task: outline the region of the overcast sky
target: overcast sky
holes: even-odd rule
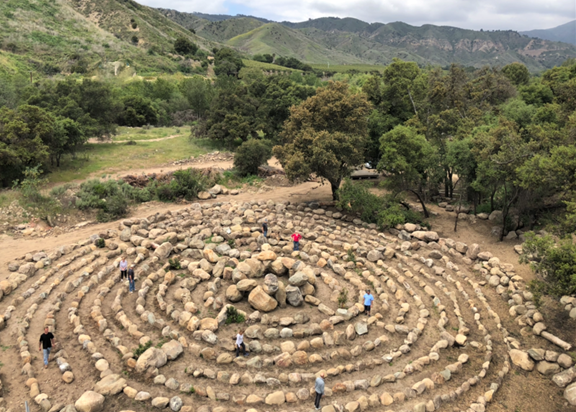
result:
[[[414,25],[431,24],[452,26],[473,29],[509,29],[521,31],[525,30],[551,28],[576,19],[576,0],[570,0],[273,0],[173,0],[169,2],[162,0],[136,0],[140,3],[154,7],[169,8],[186,12],[198,12],[214,14],[247,14],[279,21],[287,20],[295,22],[314,18],[331,16],[336,17],[353,17],[369,22],[381,22],[385,23],[401,21]]]

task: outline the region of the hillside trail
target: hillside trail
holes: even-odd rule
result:
[[[182,134],[175,134],[177,135],[173,135],[161,138],[149,139],[142,139],[136,140],[132,139],[126,140],[101,140],[97,138],[90,138],[87,143],[96,144],[109,144],[107,143],[119,144],[126,143],[130,141],[137,142],[156,142],[173,139],[182,136]]]

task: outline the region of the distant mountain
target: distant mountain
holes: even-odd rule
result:
[[[547,40],[564,42],[576,45],[576,20],[564,24],[554,28],[534,30],[521,32],[521,34],[531,37]]]
[[[418,27],[399,22],[385,24],[381,23],[367,23],[354,18],[342,18],[326,17],[295,23],[289,22],[269,23],[265,20],[244,16],[208,15],[211,20],[201,18],[199,13],[189,14],[162,10],[163,14],[186,27],[194,29],[199,36],[235,47],[248,54],[268,53],[297,58],[307,63],[351,64],[355,63],[378,64],[388,64],[395,57],[416,62],[421,65],[428,64],[446,66],[454,62],[468,66],[481,67],[486,65],[501,66],[514,62],[522,62],[534,73],[560,64],[568,58],[576,56],[576,48],[569,44],[526,37],[514,31],[476,31],[444,26],[425,25]]]

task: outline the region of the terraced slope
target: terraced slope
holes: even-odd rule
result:
[[[315,377],[326,374],[326,391],[322,401],[322,412],[370,410],[381,411],[499,410],[498,399],[509,390],[510,375],[541,374],[540,384],[557,388],[544,402],[555,412],[568,411],[560,397],[576,402],[573,361],[566,353],[572,346],[546,331],[546,322],[514,268],[474,245],[458,243],[408,223],[395,237],[329,208],[264,201],[247,203],[194,204],[181,210],[121,221],[117,230],[105,230],[80,243],[19,257],[1,270],[0,335],[4,407],[15,409],[25,398],[33,403],[33,410],[56,411],[120,411],[158,409],[205,412],[275,410],[310,411]],[[32,345],[45,325],[55,333],[59,344],[46,371],[41,357]],[[136,293],[130,293],[117,268],[123,254],[135,265]],[[244,328],[248,357],[235,357],[233,340],[239,326]],[[362,296],[367,288],[375,294],[371,316],[365,316]],[[295,253],[288,236],[296,230],[302,233],[301,251]],[[239,325],[227,322],[232,305],[247,321]],[[269,240],[259,234],[259,223],[267,217],[271,230]]]

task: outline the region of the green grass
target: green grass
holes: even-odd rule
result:
[[[187,134],[166,141],[150,142],[139,142],[133,145],[110,143],[86,144],[74,158],[68,157],[63,160],[59,169],[56,168],[47,176],[49,183],[64,183],[91,177],[99,177],[106,175],[113,178],[113,174],[134,169],[140,169],[163,165],[170,162],[204,154],[219,148],[213,141],[205,140],[192,140],[188,138]]]
[[[20,193],[19,191],[10,189],[7,189],[0,192],[0,208],[6,207],[10,205],[13,201],[21,199],[20,198]]]
[[[148,129],[144,128],[118,127],[118,135],[113,136],[112,140],[117,142],[120,141],[126,142],[132,140],[150,140],[164,138],[171,136],[189,134],[189,127],[185,126],[186,127],[166,127],[152,128]]]
[[[375,71],[383,72],[386,66],[382,65],[356,64],[344,65],[340,65],[316,64],[310,64],[314,69],[323,70],[340,73],[344,73],[349,71],[354,70],[364,73]]]
[[[269,71],[272,70],[279,71],[302,72],[301,70],[298,70],[286,67],[268,63],[251,60],[243,59],[243,61],[246,67],[251,68],[256,68]]]

